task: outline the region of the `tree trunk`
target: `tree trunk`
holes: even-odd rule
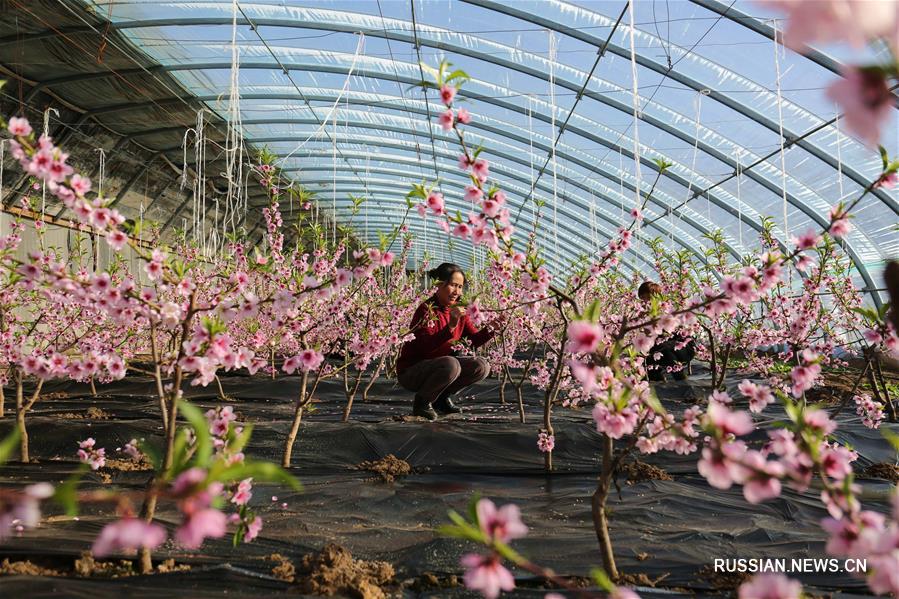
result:
[[[19,441],[20,445],[20,461],[27,463],[30,461],[28,436],[25,419],[25,411],[26,413],[24,398],[23,385],[21,372],[17,370],[16,389],[16,423],[20,437]]]
[[[180,366],[176,369],[175,382],[173,387],[168,416],[168,425],[166,429],[166,440],[164,460],[162,470],[163,475],[171,469],[173,461],[173,448],[174,440],[177,430],[177,412],[181,378]],[[149,523],[154,517],[158,498],[155,488],[157,474],[149,483],[150,489],[141,510],[141,517]],[[140,572],[146,574],[152,573],[153,569],[151,551],[142,547],[139,552]]]
[[[5,391],[4,386],[0,383],[0,418],[5,417]]]
[[[353,402],[356,395],[361,384],[362,379],[364,375],[364,371],[360,371],[355,380],[352,390],[346,389],[347,403],[342,418],[342,422],[348,422]],[[347,367],[345,373],[349,372]],[[349,379],[345,379],[345,381]]]
[[[874,371],[876,369],[873,367],[867,371],[868,382],[874,394],[874,397],[878,402],[886,407],[887,414],[889,422],[896,422],[897,418],[896,412],[893,404],[888,399],[883,397],[876,379]],[[875,360],[877,358],[871,358]]]
[[[723,386],[726,374],[727,367],[729,362],[730,355],[732,350],[731,344],[727,344],[720,362],[720,375],[716,384],[715,389],[719,389]]]
[[[551,420],[552,405],[556,398],[558,393],[558,389],[564,364],[560,356],[557,362],[554,374],[550,385],[547,389],[545,394],[544,409],[544,428],[549,436],[554,436],[554,431]],[[550,472],[553,470],[552,456],[552,451],[544,452],[545,471]],[[562,349],[565,344],[565,339],[563,337]]]
[[[363,391],[362,398],[363,401],[367,401],[370,390],[373,386],[381,372],[383,368],[387,358],[387,353],[384,353],[381,358],[375,370],[371,376],[369,381]]]
[[[220,400],[225,401],[228,399],[225,394],[219,377],[215,374],[214,379],[217,385],[218,393]]]
[[[706,328],[706,331],[708,335],[709,342],[710,360],[711,382],[711,391],[713,392],[717,390],[716,384],[717,372],[717,359],[715,342],[711,330]]]
[[[871,359],[869,358],[865,361],[865,365],[856,380],[851,391],[845,395],[836,411],[832,413],[830,417],[835,420],[837,417],[845,407],[847,403],[856,393],[861,383],[871,366]]]
[[[275,380],[276,375],[275,364],[275,350],[273,346],[270,353],[271,369],[271,380]]]
[[[518,405],[520,421],[523,424],[526,420],[525,416],[525,412],[523,400],[523,394],[522,387],[519,385],[515,386]]]
[[[304,372],[301,381],[301,387],[299,395],[297,399],[295,414],[291,430],[286,441],[282,463],[283,468],[289,468],[291,464],[292,449],[299,430],[302,418],[303,410],[306,404],[306,392],[308,380],[308,372]]]
[[[154,364],[154,375],[159,403],[161,416],[164,430],[168,430],[168,413],[162,376],[158,351],[156,345],[156,333],[155,324],[151,324],[150,336],[151,346],[151,354]]]
[[[599,544],[603,567],[608,575],[613,581],[618,581],[619,575],[615,560],[608,528],[608,522],[605,510],[613,475],[612,459],[613,441],[608,435],[604,435],[602,442],[602,471],[598,480],[597,488],[591,499],[592,514],[595,530]]]
[[[890,422],[897,422],[897,414],[888,389],[884,379],[879,356],[875,355],[873,364],[874,368],[875,380],[880,382],[885,402],[890,418]]]
[[[97,392],[94,379],[92,376],[89,380],[90,387],[91,393],[93,397],[97,397]]]
[[[501,404],[506,404],[505,391],[506,385],[508,381],[508,375],[506,370],[504,367],[502,374],[499,378],[500,380],[499,395]]]

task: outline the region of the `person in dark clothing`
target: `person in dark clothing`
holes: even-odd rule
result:
[[[684,335],[676,331],[669,337],[655,344],[651,349],[645,361],[649,381],[664,382],[669,368],[672,369],[672,377],[676,380],[686,380],[691,362],[695,356],[695,346],[692,338],[688,341]],[[646,281],[638,288],[638,297],[644,302],[650,302],[653,296],[661,293],[661,286],[651,281]]]
[[[420,305],[412,317],[411,330],[415,335],[414,339],[404,344],[397,362],[397,378],[401,386],[410,391],[414,391],[413,415],[420,416],[432,421],[437,419],[438,413],[445,414],[461,413],[461,409],[451,402],[450,396],[460,390],[486,378],[489,373],[489,365],[484,358],[454,355],[452,345],[464,337],[470,340],[473,348],[481,347],[492,338],[494,333],[490,324],[479,330],[469,320],[463,308],[457,305],[464,287],[465,275],[459,265],[444,263],[428,273],[438,281],[434,295]]]

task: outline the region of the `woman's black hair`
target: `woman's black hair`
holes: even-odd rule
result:
[[[432,278],[442,282],[447,282],[451,280],[453,274],[457,273],[461,273],[465,279],[465,274],[461,267],[453,263],[442,263],[437,267],[429,271],[428,275]]]

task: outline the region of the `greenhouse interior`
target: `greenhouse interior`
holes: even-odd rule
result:
[[[792,599],[899,595],[899,41],[898,0],[0,0],[0,597],[443,597]]]

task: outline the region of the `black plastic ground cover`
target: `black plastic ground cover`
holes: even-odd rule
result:
[[[351,423],[340,422],[345,399],[339,381],[321,383],[314,411],[306,415],[293,454],[293,470],[305,486],[301,494],[257,484],[251,503],[266,521],[260,539],[234,549],[228,539],[208,541],[199,551],[185,551],[168,543],[156,555],[193,566],[192,571],[111,580],[14,576],[0,579],[0,596],[19,597],[116,595],[162,597],[182,589],[192,597],[273,595],[292,592],[289,585],[271,577],[272,562],[263,558],[276,552],[295,560],[331,541],[347,547],[355,557],[390,561],[397,569],[399,580],[415,578],[426,572],[438,574],[460,573],[459,556],[475,548],[462,541],[437,537],[433,529],[446,522],[448,509],[463,510],[475,492],[500,503],[518,503],[531,533],[514,546],[526,556],[560,573],[585,577],[600,561],[590,514],[590,498],[598,469],[599,439],[588,410],[555,409],[555,473],[546,475],[536,441],[541,419],[541,393],[532,389],[526,393],[528,421],[520,424],[515,404],[500,405],[495,382],[483,381],[461,402],[467,413],[432,423],[402,420],[411,412],[411,396],[384,379],[374,386],[369,401],[356,400]],[[823,558],[826,538],[818,523],[826,514],[815,491],[799,494],[787,489],[779,499],[755,506],[748,504],[738,488],[722,491],[711,488],[696,471],[696,457],[665,453],[640,458],[665,470],[674,480],[651,480],[629,485],[623,480],[610,502],[612,537],[621,570],[664,579],[662,585],[675,591],[641,589],[644,596],[729,594],[713,590],[714,581],[706,574],[716,558]],[[162,433],[149,380],[133,378],[99,388],[100,397],[92,399],[81,385],[50,385],[45,393],[68,392],[68,398],[42,400],[28,423],[36,464],[11,463],[0,470],[0,484],[17,486],[44,480],[59,483],[76,468],[77,441],[91,436],[110,453],[133,438],[158,439]],[[247,451],[252,457],[279,461],[293,412],[292,402],[299,388],[298,377],[224,377],[223,385],[242,421],[254,424],[253,439]],[[113,515],[109,508],[86,505],[77,520],[55,515],[50,522],[0,544],[0,558],[73,561]],[[843,410],[838,436],[859,451],[858,471],[873,463],[894,462],[895,453],[876,431],[865,429],[851,411]],[[706,394],[707,377],[697,375],[690,382],[661,384],[656,388],[666,408],[678,413]],[[414,473],[389,484],[354,465],[391,454],[410,462]],[[821,591],[866,594],[863,581],[844,574],[819,573],[793,576]],[[864,480],[866,508],[887,512],[890,485],[883,480]],[[148,481],[149,473],[111,471],[112,486],[139,490]],[[212,388],[191,388],[187,397],[203,408],[222,405]],[[59,415],[81,414],[94,405],[110,415],[106,420],[71,419]],[[179,518],[172,507],[163,505],[158,520],[173,527]],[[426,596],[468,596],[459,588],[422,593]],[[769,406],[763,427],[784,416],[779,407]],[[105,487],[98,474],[88,474],[84,488]],[[542,596],[545,591],[533,588],[516,591],[522,596]],[[11,417],[0,421],[0,435],[12,426]],[[531,586],[526,573],[520,572],[522,585]]]

